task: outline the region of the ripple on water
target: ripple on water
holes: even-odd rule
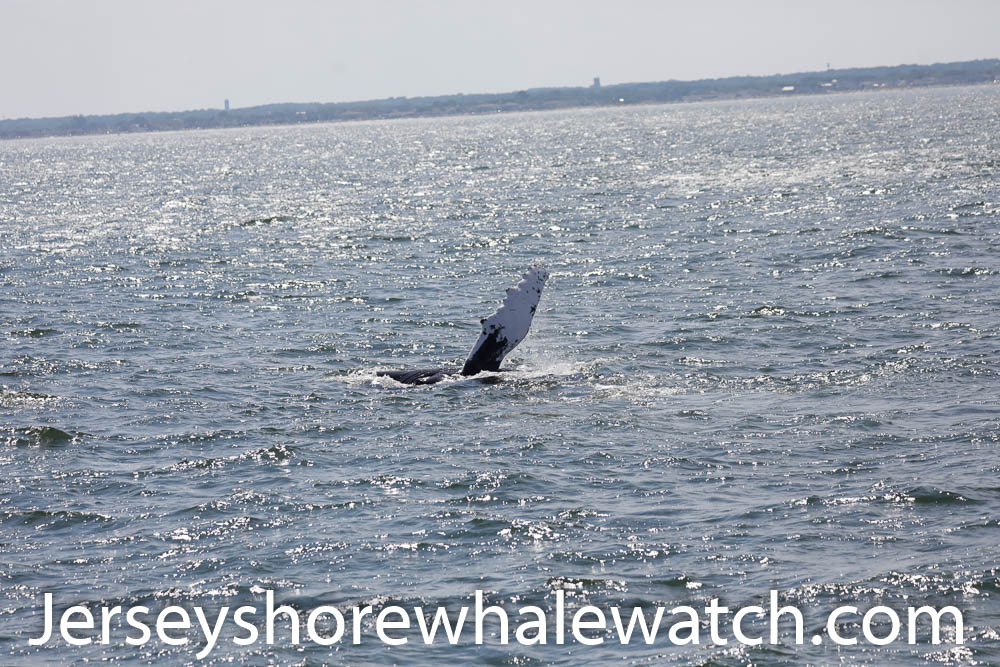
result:
[[[5,142],[2,163],[18,178],[0,180],[0,328],[0,515],[7,663],[67,658],[68,652],[31,653],[22,638],[35,634],[39,595],[50,590],[62,604],[260,606],[265,588],[301,611],[319,605],[470,605],[476,588],[497,604],[552,607],[559,592],[571,606],[703,606],[714,597],[732,606],[761,603],[772,588],[809,611],[808,630],[823,626],[822,614],[841,604],[958,606],[975,626],[965,646],[759,647],[580,646],[381,647],[374,641],[331,650],[278,643],[248,650],[223,641],[212,656],[222,662],[635,662],[719,664],[1000,662],[991,628],[1000,624],[996,562],[1000,430],[996,397],[999,277],[992,221],[998,213],[996,87],[942,89],[554,112]],[[374,374],[379,369],[460,363],[511,280],[537,261],[552,274],[529,336],[496,374],[413,388]],[[193,647],[94,645],[72,654],[79,661],[190,662]]]

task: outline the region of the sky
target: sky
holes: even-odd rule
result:
[[[585,86],[597,75],[604,84],[774,74],[848,67],[930,63],[1000,57],[1000,0],[677,1],[603,0],[507,0],[490,2],[473,0],[195,0],[0,0],[0,119],[9,118],[220,108],[227,97],[234,108],[281,102],[339,102],[390,97],[501,92],[548,86]]]

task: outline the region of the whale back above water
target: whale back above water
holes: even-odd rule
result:
[[[529,269],[518,284],[508,289],[501,305],[495,313],[481,320],[483,330],[462,367],[445,367],[413,370],[377,371],[377,376],[387,376],[404,384],[432,384],[452,375],[472,376],[484,371],[499,372],[502,361],[526,336],[530,328],[548,273],[544,268],[535,266]]]
[[[424,369],[409,370],[377,371],[376,375],[390,377],[398,382],[406,384],[432,384],[443,380],[446,376],[453,375],[460,373],[461,368],[457,366],[451,367],[440,367]]]

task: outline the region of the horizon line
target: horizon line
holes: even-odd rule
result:
[[[182,113],[205,111],[236,112],[285,105],[328,105],[373,103],[394,100],[423,100],[461,96],[509,95],[524,91],[568,90],[593,88],[593,85],[551,85],[500,91],[478,92],[464,92],[411,96],[392,96],[351,100],[326,101],[278,101],[226,109],[219,107],[208,107],[179,109],[131,111],[122,111],[103,113],[74,113],[61,115],[27,116],[0,118],[0,123],[20,121],[39,121],[78,118],[96,118],[147,114]],[[1000,64],[1000,58],[981,58],[971,60],[934,62],[930,63],[901,63],[893,65],[875,65],[817,70],[807,70],[785,73],[759,74],[743,74],[693,79],[665,79],[654,81],[628,81],[606,84],[602,82],[600,88],[610,89],[619,86],[628,86],[671,83],[695,83],[741,79],[762,79],[854,71],[871,69],[913,67],[928,67],[996,61]]]

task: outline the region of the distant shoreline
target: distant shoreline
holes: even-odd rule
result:
[[[497,113],[635,105],[753,99],[850,92],[1000,83],[1000,58],[936,64],[842,69],[769,76],[747,76],[689,81],[672,81],[557,88],[540,88],[495,94],[462,94],[414,98],[396,97],[379,100],[332,103],[285,103],[233,109],[206,109],[175,112],[151,112],[0,120],[0,139],[14,139],[169,131],[176,130],[291,125],[307,123],[492,114]]]

